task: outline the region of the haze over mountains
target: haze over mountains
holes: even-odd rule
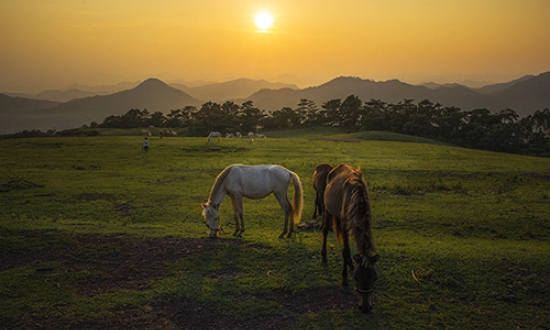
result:
[[[60,130],[88,125],[93,121],[100,123],[109,115],[121,115],[132,109],[146,109],[150,112],[160,111],[167,115],[172,109],[180,109],[186,106],[198,106],[209,101],[220,103],[231,101],[240,104],[248,100],[253,101],[256,107],[267,111],[278,110],[284,107],[295,108],[302,98],[312,100],[319,106],[332,99],[344,99],[353,93],[364,101],[375,99],[388,103],[397,103],[407,99],[412,99],[416,102],[426,99],[445,106],[455,106],[465,110],[485,108],[495,112],[507,108],[513,109],[521,116],[529,115],[535,111],[550,107],[550,71],[536,76],[527,76],[505,83],[488,85],[480,88],[470,88],[457,84],[440,85],[432,83],[421,85],[413,85],[394,80],[379,82],[352,77],[338,77],[322,85],[299,89],[295,85],[280,83],[272,83],[262,80],[241,79],[220,83],[213,83],[200,86],[188,86],[178,83],[169,85],[157,79],[152,78],[140,83],[122,83],[117,85],[92,87],[81,85],[74,85],[63,91],[46,91],[36,95],[10,95],[0,94],[0,134],[7,134],[25,130],[39,129],[45,131],[53,128]]]

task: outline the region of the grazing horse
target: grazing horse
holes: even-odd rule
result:
[[[221,133],[217,131],[213,131],[208,134],[208,141],[206,142],[210,142],[210,139],[218,139],[218,141],[219,143],[222,137],[222,133]]]
[[[329,223],[332,219],[334,230],[339,241],[343,243],[343,257],[342,286],[346,291],[349,287],[347,276],[347,267],[349,267],[354,279],[356,289],[361,299],[359,308],[362,313],[367,313],[372,310],[373,302],[374,283],[377,278],[375,263],[380,257],[376,254],[376,249],[371,229],[372,217],[367,185],[362,176],[361,172],[345,164],[340,164],[328,173],[324,198],[323,233],[322,262],[324,266],[328,266],[326,245]],[[356,264],[355,268],[351,257],[348,236],[352,237],[356,244],[356,253],[353,258]]]
[[[216,131],[213,131],[209,133],[207,142],[211,142],[209,141],[213,138],[217,138],[219,143],[220,141],[222,136],[220,132]]]
[[[303,195],[301,182],[297,174],[279,165],[260,165],[256,166],[236,165],[230,165],[218,175],[211,189],[210,195],[207,203],[202,204],[203,212],[210,230],[209,237],[216,238],[219,230],[219,210],[221,202],[226,194],[230,197],[233,208],[233,213],[236,224],[236,228],[233,236],[241,237],[245,230],[243,206],[243,197],[258,199],[264,198],[273,193],[283,210],[285,219],[283,231],[278,238],[290,237],[294,231],[294,225],[300,222],[303,200]],[[287,191],[291,180],[293,181],[294,187],[293,204],[289,202]]]
[[[333,168],[332,166],[326,163],[322,163],[317,166],[313,174],[312,181],[313,187],[316,192],[316,195],[314,211],[312,219],[316,219],[318,215],[322,215],[324,208],[324,203],[323,199],[326,185],[326,182],[328,174]]]

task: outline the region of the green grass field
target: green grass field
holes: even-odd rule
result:
[[[268,139],[235,139],[206,143],[206,138],[151,138],[151,150],[145,154],[141,152],[142,137],[108,132],[110,136],[0,140],[0,271],[0,328],[130,328],[177,328],[185,323],[184,305],[203,328],[376,329],[549,329],[550,320],[550,159],[465,149],[408,136],[376,132],[347,133],[323,128],[268,133]],[[314,199],[311,177],[316,166],[323,162],[360,167],[369,185],[374,215],[374,233],[380,256],[375,309],[365,316],[356,309],[357,296],[340,291],[341,247],[331,233],[328,270],[320,265],[321,234],[314,231],[299,231],[294,239],[278,240],[283,224],[283,214],[274,197],[244,201],[246,229],[243,239],[232,238],[231,202],[226,197],[219,214],[224,231],[219,240],[209,240],[199,204],[206,201],[216,175],[229,164],[280,164],[299,174],[304,188],[304,210],[301,223],[311,221]],[[138,259],[155,252],[154,259]]]

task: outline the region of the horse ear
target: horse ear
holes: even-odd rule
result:
[[[373,263],[377,262],[380,258],[381,257],[377,254],[370,258],[372,263]]]

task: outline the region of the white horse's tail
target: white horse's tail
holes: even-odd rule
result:
[[[302,185],[300,180],[297,174],[291,171],[289,171],[294,183],[294,194],[292,207],[291,214],[295,225],[300,223],[303,203],[303,194]]]

